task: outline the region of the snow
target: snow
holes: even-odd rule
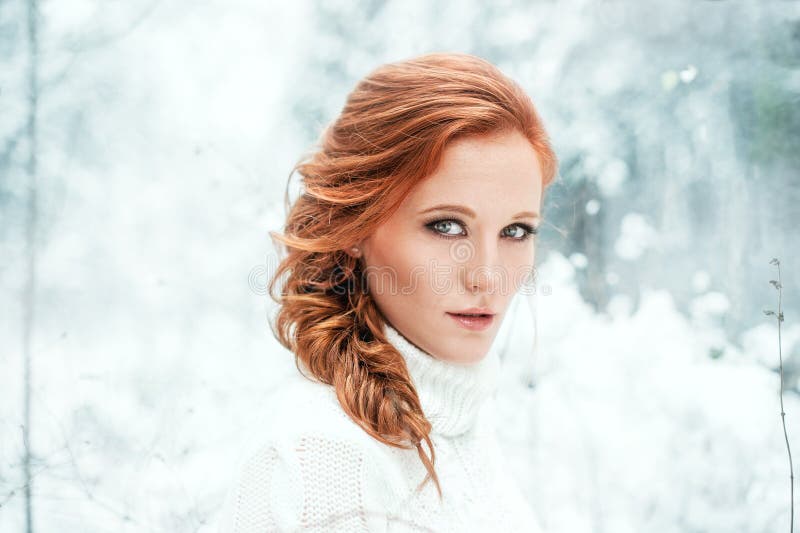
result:
[[[679,314],[666,291],[645,291],[637,310],[631,312],[629,299],[617,295],[611,307],[611,316],[593,313],[578,301],[573,283],[564,277],[565,260],[554,253],[540,269],[539,283],[552,285],[552,295],[538,297],[538,352],[531,353],[531,340],[521,335],[509,350],[527,354],[528,365],[534,368],[535,388],[521,387],[511,374],[505,373],[506,385],[498,398],[502,413],[497,426],[518,468],[514,473],[550,531],[686,531],[683,519],[700,529],[719,531],[749,531],[778,530],[787,519],[788,467],[779,414],[778,377],[771,369],[777,362],[775,326],[763,325],[745,333],[746,350],[730,345],[711,324],[698,324]],[[787,424],[794,449],[800,447],[800,404],[795,397],[786,397]],[[719,295],[710,293],[700,300],[716,311],[723,309]],[[784,353],[797,341],[798,326],[789,334],[784,333]],[[709,358],[711,348],[721,348],[724,355],[718,359]]]
[[[291,356],[272,338],[266,319],[272,308],[263,283],[276,264],[268,234],[283,222],[283,189],[290,168],[340,107],[353,82],[379,63],[437,49],[473,51],[501,64],[529,90],[552,135],[567,186],[579,179],[586,196],[562,188],[559,234],[539,264],[535,293],[517,296],[495,344],[505,356],[496,427],[520,485],[548,532],[767,532],[788,530],[789,472],[780,416],[777,326],[752,303],[772,297],[770,256],[796,266],[796,175],[751,166],[734,125],[746,115],[762,66],[770,73],[769,101],[799,84],[789,68],[771,63],[764,35],[782,43],[800,4],[747,2],[740,7],[580,2],[490,5],[476,2],[297,3],[284,10],[247,0],[187,4],[145,1],[41,3],[41,73],[37,281],[31,339],[33,531],[212,533],[243,441],[256,428],[264,400],[295,368]],[[0,299],[2,305],[0,365],[0,533],[24,531],[22,411],[25,262],[26,144],[23,138],[0,169]],[[7,67],[0,70],[4,98],[1,145],[8,147],[27,122],[25,3],[6,2],[0,42]],[[605,313],[586,302],[579,284],[607,249],[598,278],[609,284]],[[797,368],[800,326],[788,311],[781,332],[784,362]],[[800,404],[797,393],[785,393],[787,431],[796,457],[800,457]],[[760,319],[732,333],[722,330],[735,308],[756,309]],[[654,287],[662,279],[687,288],[673,293]],[[568,234],[587,219],[594,232]],[[784,277],[784,296],[797,287]]]
[[[629,213],[623,217],[621,222],[620,233],[614,245],[614,249],[618,256],[626,260],[631,261],[640,258],[645,251],[649,248],[657,246],[657,232],[642,214],[638,213]]]

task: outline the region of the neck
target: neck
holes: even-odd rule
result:
[[[433,427],[431,432],[446,436],[456,436],[471,430],[475,425],[479,411],[496,389],[499,366],[499,356],[492,350],[481,360],[475,363],[460,364],[438,359],[424,351],[409,341],[392,326],[384,322],[384,332],[387,339],[403,356],[426,417]]]

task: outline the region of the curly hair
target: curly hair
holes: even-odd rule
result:
[[[429,435],[432,427],[425,415],[402,355],[384,338],[384,319],[365,285],[363,260],[344,251],[368,236],[393,213],[413,187],[436,170],[449,143],[458,138],[517,130],[526,136],[539,158],[544,188],[553,181],[558,163],[534,104],[519,85],[486,60],[465,53],[432,53],[378,67],[356,84],[337,119],[325,128],[315,149],[301,157],[291,171],[302,175],[303,191],[289,209],[282,234],[269,232],[284,247],[283,256],[269,283],[269,294],[280,306],[269,326],[280,343],[295,354],[295,364],[301,373],[300,361],[317,380],[334,387],[338,400],[346,414],[370,435],[389,446],[416,450],[428,473],[417,490],[432,478],[441,499],[442,493],[435,467],[435,451]],[[423,440],[430,451],[430,458],[422,449]]]

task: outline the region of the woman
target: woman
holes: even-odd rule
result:
[[[294,167],[302,175],[304,190],[291,208],[282,235],[272,234],[287,251],[270,283],[270,294],[280,305],[271,327],[279,341],[294,353],[299,373],[276,393],[264,430],[242,461],[225,510],[222,531],[539,531],[536,518],[517,488],[500,453],[492,425],[491,401],[500,361],[491,347],[511,299],[531,274],[544,189],[553,180],[558,162],[532,102],[520,87],[485,60],[466,54],[435,53],[381,66],[356,84],[338,118],[323,133],[319,149]]]

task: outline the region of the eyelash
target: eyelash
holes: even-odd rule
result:
[[[439,232],[435,228],[436,225],[442,222],[454,222],[463,228],[465,225],[460,220],[451,218],[445,219],[437,219],[425,224],[426,227],[438,237],[448,240],[461,237],[464,235],[450,235]],[[517,226],[523,229],[524,232],[524,236],[519,238],[511,237],[504,237],[512,241],[523,242],[529,240],[532,236],[538,234],[538,228],[524,223],[515,223],[510,226]]]

